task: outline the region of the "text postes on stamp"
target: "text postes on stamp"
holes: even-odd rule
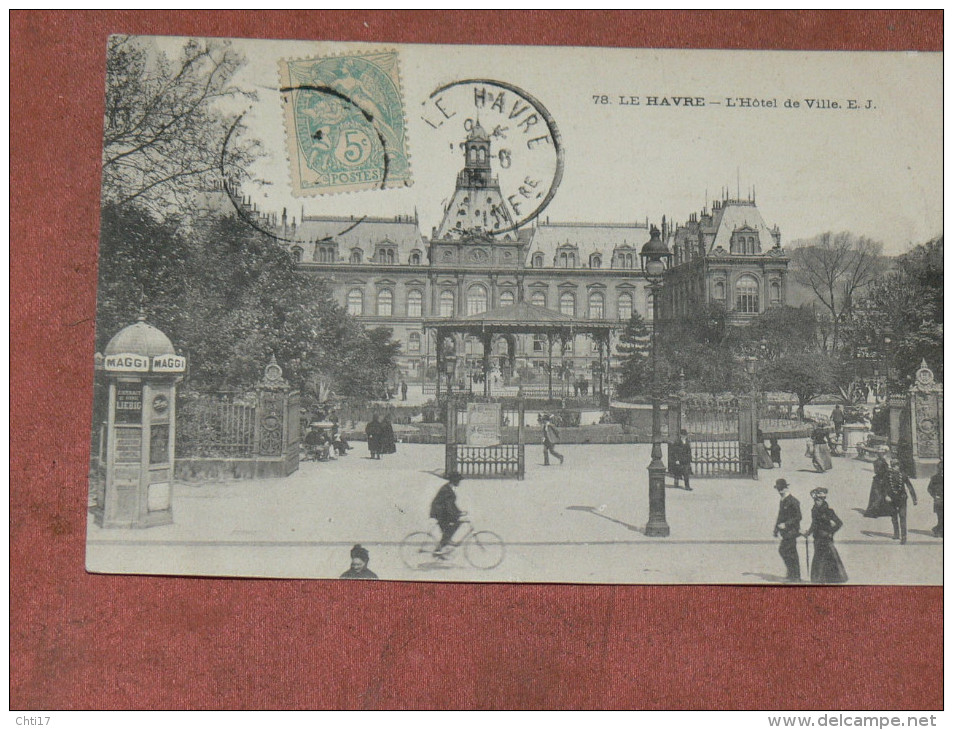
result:
[[[279,64],[292,189],[296,196],[403,187],[411,185],[411,177],[404,110],[398,72],[398,56],[394,50],[299,60],[281,60]]]
[[[421,106],[421,118],[438,141],[432,147],[448,155],[448,164],[457,158],[458,148],[463,147],[472,155],[486,154],[493,188],[499,191],[499,202],[476,201],[477,206],[490,213],[471,227],[494,235],[513,231],[538,217],[553,198],[562,178],[564,163],[564,152],[556,123],[544,105],[528,92],[510,83],[485,79],[467,79],[446,84],[434,90]],[[464,235],[471,232],[461,218],[455,222],[458,227],[438,230],[440,236]]]

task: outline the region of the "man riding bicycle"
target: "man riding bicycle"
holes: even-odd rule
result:
[[[456,494],[453,487],[458,486],[462,478],[458,472],[454,471],[448,475],[448,481],[438,491],[431,504],[430,517],[436,519],[441,532],[441,538],[438,544],[435,554],[441,554],[460,525],[460,518],[465,513],[460,510],[456,503]]]

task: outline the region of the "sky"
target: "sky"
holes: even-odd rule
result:
[[[904,53],[684,51],[577,48],[397,45],[241,40],[233,43],[249,60],[234,81],[259,97],[243,110],[250,133],[262,140],[265,156],[252,172],[271,184],[245,189],[262,210],[311,215],[393,215],[418,213],[425,236],[437,225],[464,159],[451,142],[464,139],[465,97],[450,100],[460,114],[436,131],[420,117],[432,92],[447,82],[476,78],[503,81],[527,91],[547,109],[558,128],[564,153],[564,171],[557,192],[541,216],[556,221],[590,222],[681,221],[724,195],[747,197],[755,189],[759,208],[768,226],[779,225],[784,243],[842,229],[883,242],[885,253],[896,254],[942,233],[942,60],[940,54]],[[291,194],[289,148],[278,91],[278,59],[303,59],[384,49],[397,50],[413,180],[412,187],[300,198]],[[674,105],[673,97],[690,97],[695,103]],[[161,39],[160,47],[171,48],[181,40]],[[860,108],[847,109],[850,99]]]

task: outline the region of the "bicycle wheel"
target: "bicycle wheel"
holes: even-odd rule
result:
[[[410,569],[417,570],[434,561],[433,554],[437,547],[438,541],[434,536],[426,532],[420,531],[412,533],[405,537],[400,546],[400,556],[405,565]]]
[[[488,570],[496,567],[502,562],[505,552],[505,547],[503,541],[496,533],[489,531],[478,531],[469,536],[464,544],[464,556],[470,564],[477,568]]]

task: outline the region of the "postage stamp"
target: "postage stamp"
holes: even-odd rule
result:
[[[411,176],[403,101],[398,73],[398,54],[394,51],[380,51],[353,55],[279,61],[281,98],[284,110],[289,165],[293,192],[296,196],[404,187],[411,185]]]

